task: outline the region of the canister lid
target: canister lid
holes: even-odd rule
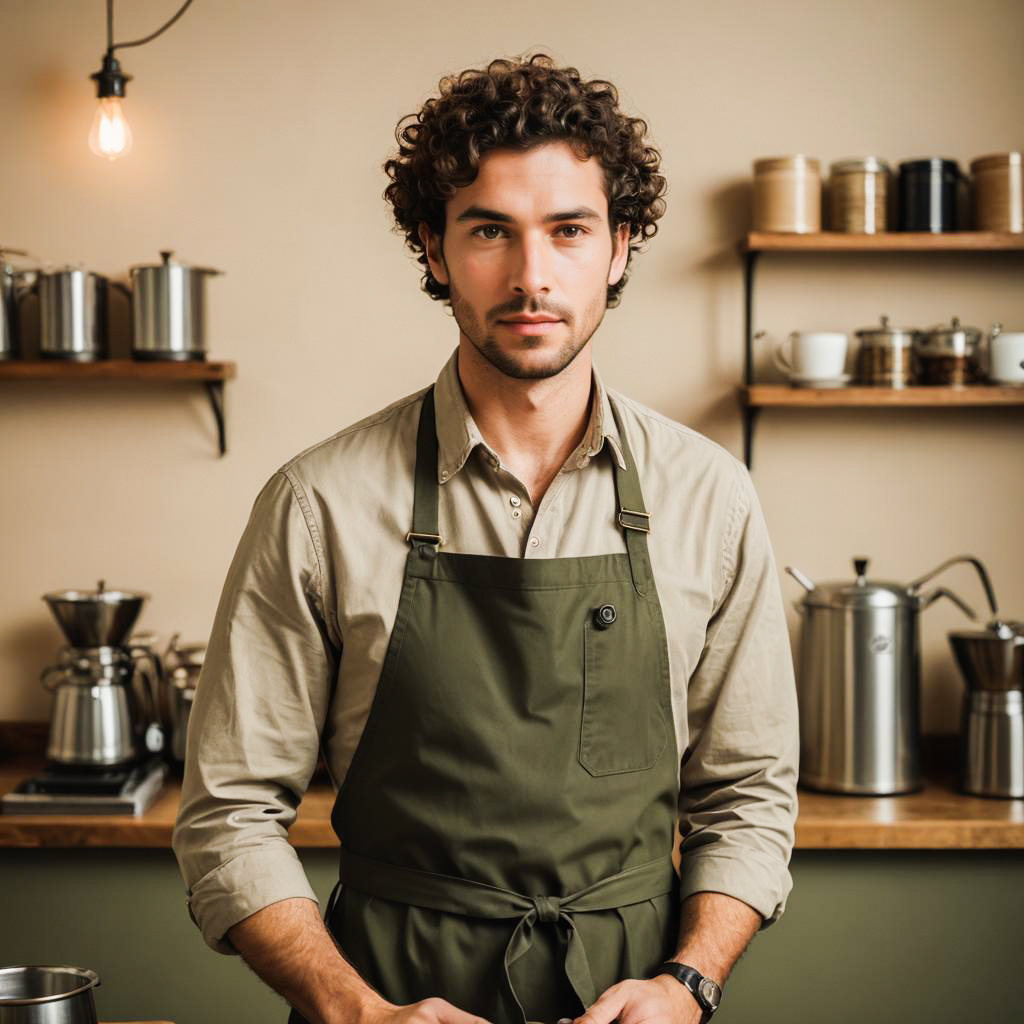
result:
[[[1024,163],[1021,152],[1015,151],[1005,153],[991,154],[974,159],[970,164],[971,173],[983,171],[1015,167],[1020,168]]]
[[[911,347],[918,333],[918,328],[894,327],[890,326],[888,315],[882,315],[878,326],[861,328],[854,332],[863,345],[873,347],[898,348]]]
[[[982,332],[979,328],[962,326],[958,317],[953,317],[949,325],[936,325],[919,334],[918,352],[946,355],[963,355],[976,349],[980,343]]]
[[[946,174],[959,176],[961,172],[957,161],[950,158],[931,157],[933,158],[918,158],[901,162],[898,167],[901,174],[908,173]]]
[[[815,173],[820,173],[820,161],[816,158],[809,157],[801,154],[761,158],[753,161],[753,169],[755,174],[776,170],[796,170],[811,171]]]
[[[830,167],[831,174],[864,173],[890,173],[890,167],[885,161],[873,156],[856,158],[846,158],[832,163]]]

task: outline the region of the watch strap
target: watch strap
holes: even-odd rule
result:
[[[662,974],[669,974],[686,987],[691,993],[702,1010],[701,1024],[708,1024],[718,1005],[710,1003],[701,990],[701,983],[706,981],[705,977],[693,967],[673,961],[669,961],[661,965],[655,972],[655,976]]]

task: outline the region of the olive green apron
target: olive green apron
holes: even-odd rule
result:
[[[366,981],[391,1002],[404,1005],[437,995],[496,1024],[578,1017],[607,987],[626,978],[646,978],[675,950],[679,916],[679,882],[671,860],[679,781],[664,624],[647,551],[648,518],[626,438],[621,439],[626,471],[613,462],[619,509],[610,509],[625,532],[627,552],[572,558],[530,559],[445,553],[438,532],[437,443],[432,389],[424,398],[418,432],[413,525],[398,612],[369,718],[333,810],[332,823],[342,841],[340,881],[327,912],[327,924],[346,957]]]

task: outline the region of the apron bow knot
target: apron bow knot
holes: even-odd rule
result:
[[[560,919],[561,913],[561,901],[557,898],[540,895],[534,895],[532,900],[539,922],[548,923],[555,923]]]

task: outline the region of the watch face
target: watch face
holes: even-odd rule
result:
[[[705,977],[701,979],[698,987],[701,995],[712,1010],[717,1009],[721,999],[721,988],[713,981]]]

